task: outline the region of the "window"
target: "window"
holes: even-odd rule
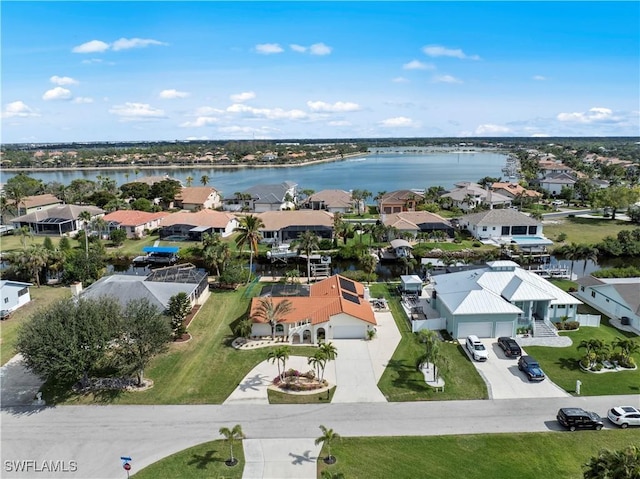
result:
[[[591,292],[591,297],[595,298],[596,296],[596,292],[594,291]]]
[[[20,297],[28,293],[28,287],[25,287],[18,291],[18,297]]]
[[[557,305],[557,308],[560,309],[566,309],[566,305],[564,304],[560,304],[562,305]]]
[[[537,226],[529,226],[528,229],[528,234],[531,235],[535,235],[537,232]]]
[[[5,296],[4,301],[5,304],[9,302],[9,298],[7,296],[6,298]]]
[[[487,231],[487,226],[483,226],[482,231]]]
[[[277,324],[275,327],[275,332],[278,333],[283,333],[284,331],[284,326],[281,324]]]
[[[583,286],[581,286],[580,289],[581,292],[584,292],[585,291],[585,287]]]
[[[502,236],[508,236],[510,233],[510,227],[508,226],[502,226],[501,231]]]

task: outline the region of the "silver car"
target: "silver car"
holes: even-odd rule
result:
[[[640,426],[640,409],[630,406],[618,406],[620,407],[615,407],[609,410],[607,417],[612,423],[622,428],[626,428],[629,426]]]

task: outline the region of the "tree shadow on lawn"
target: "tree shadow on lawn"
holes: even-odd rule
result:
[[[208,450],[203,454],[193,454],[191,460],[186,463],[190,466],[194,465],[198,469],[207,469],[208,465],[212,463],[221,462],[225,462],[226,459],[221,458],[216,456],[217,452],[216,450]]]
[[[231,322],[229,324],[230,332],[229,330],[230,335],[226,335],[224,339],[224,344],[229,347],[232,347],[232,342],[236,339],[237,335],[235,333],[241,321],[247,318],[249,314],[249,310],[248,310],[236,318]]]
[[[578,360],[574,358],[558,358],[558,360],[554,363],[560,366],[560,369],[575,371],[580,369],[579,364],[579,360]]]
[[[408,389],[415,392],[427,392],[428,388],[421,373],[416,370],[415,364],[410,364],[404,360],[391,360],[386,367],[396,373],[397,377],[391,381],[394,387],[401,389]]]

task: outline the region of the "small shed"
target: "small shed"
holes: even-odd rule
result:
[[[422,290],[422,284],[423,284],[422,280],[419,276],[415,275],[403,275],[400,277],[401,281],[401,288],[403,292],[408,293],[415,293],[420,294]]]

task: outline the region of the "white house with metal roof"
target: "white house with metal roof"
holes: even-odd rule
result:
[[[604,314],[617,319],[628,318],[624,323],[640,331],[640,277],[622,278],[597,278],[593,276],[586,276],[577,280],[580,286],[578,291],[575,294],[586,303],[602,312]]]
[[[570,320],[575,319],[580,301],[539,276],[521,268],[517,263],[510,261],[494,261],[479,269],[434,276],[434,289],[431,301],[431,307],[438,311],[442,317],[446,319],[446,329],[454,337],[463,337],[472,334],[482,337],[514,336],[519,327],[535,328],[534,321],[542,322],[553,328],[551,323],[566,317]]]

